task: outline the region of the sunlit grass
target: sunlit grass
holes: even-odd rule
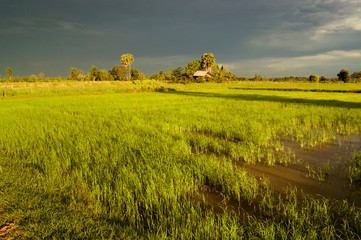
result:
[[[264,91],[245,91],[227,88],[223,85],[205,85],[182,85],[166,86],[178,91],[149,92],[132,94],[118,92],[116,85],[112,91],[97,95],[83,95],[69,87],[70,96],[59,96],[17,99],[11,97],[1,101],[0,110],[0,172],[3,176],[0,181],[0,205],[6,212],[4,221],[12,221],[21,227],[26,238],[112,238],[119,237],[165,239],[215,239],[248,237],[269,238],[360,238],[360,210],[346,202],[336,204],[327,199],[322,200],[298,199],[294,190],[290,190],[281,197],[270,188],[267,183],[261,183],[235,163],[289,164],[293,155],[284,148],[284,139],[291,139],[301,146],[310,147],[334,140],[338,134],[360,134],[361,98],[358,94],[324,93],[299,93]],[[245,212],[243,217],[229,209],[219,214],[204,206],[199,191],[203,186],[241,204],[245,202],[253,207],[258,215]]]

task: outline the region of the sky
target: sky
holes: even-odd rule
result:
[[[0,9],[0,75],[6,76],[6,67],[12,67],[15,76],[27,76],[44,72],[46,77],[69,76],[70,67],[78,68],[87,73],[93,65],[100,69],[110,70],[114,65],[120,65],[120,55],[128,53],[133,54],[135,59],[132,66],[149,76],[162,70],[167,72],[171,68],[184,66],[189,62],[201,58],[203,53],[213,53],[217,62],[238,76],[251,77],[256,74],[269,77],[300,76],[308,76],[312,74],[335,78],[341,69],[346,68],[352,73],[361,70],[361,0],[198,0],[17,0],[1,0]]]

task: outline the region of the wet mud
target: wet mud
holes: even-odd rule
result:
[[[202,201],[203,202],[205,206],[207,206],[211,207],[214,212],[218,213],[222,213],[226,210],[224,209],[232,210],[238,213],[246,213],[250,214],[257,215],[257,210],[254,208],[255,207],[246,201],[242,201],[240,202],[235,199],[230,198],[228,199],[224,198],[222,194],[216,190],[212,190],[206,187],[202,187],[199,192],[204,198]]]
[[[282,193],[288,187],[296,187],[300,190],[299,193],[303,192],[306,196],[316,198],[324,198],[340,200],[345,200],[355,204],[355,206],[361,207],[361,191],[354,186],[351,186],[347,176],[349,167],[354,154],[361,151],[361,137],[358,135],[350,136],[338,136],[334,142],[326,144],[321,147],[310,149],[306,149],[302,148],[297,144],[291,141],[285,141],[285,149],[290,149],[295,155],[297,163],[286,166],[278,164],[279,165],[271,166],[260,164],[251,164],[239,163],[240,166],[261,181],[265,181],[269,180],[270,186],[277,192]]]
[[[315,148],[304,148],[292,141],[284,141],[286,151],[291,150],[295,155],[296,161],[292,164],[286,165],[277,164],[273,166],[262,164],[250,164],[237,162],[235,163],[240,169],[245,170],[256,178],[260,182],[267,181],[272,189],[277,193],[283,195],[288,187],[297,187],[297,193],[299,197],[305,197],[315,199],[346,200],[357,207],[361,207],[361,190],[360,186],[354,186],[350,184],[347,175],[354,154],[361,151],[361,136],[357,135],[350,136],[338,136],[334,141]],[[210,208],[216,213],[221,214],[227,209],[235,212],[241,216],[252,215],[262,219],[262,215],[257,208],[257,204],[224,197],[220,191],[204,186],[199,191],[201,198],[202,205],[206,208]]]

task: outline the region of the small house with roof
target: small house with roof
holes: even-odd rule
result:
[[[212,77],[208,71],[196,71],[193,76],[193,77],[197,78],[202,77],[203,79],[207,79]]]

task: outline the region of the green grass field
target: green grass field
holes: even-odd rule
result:
[[[269,167],[295,165],[304,166],[294,158],[293,151],[285,146],[285,139],[305,149],[317,149],[341,136],[361,134],[361,95],[355,93],[291,92],[230,89],[242,83],[174,85],[150,82],[146,84],[76,87],[50,88],[22,88],[9,90],[9,97],[0,99],[0,238],[2,226],[14,225],[13,230],[2,236],[23,239],[236,239],[244,238],[279,239],[361,239],[361,207],[349,200],[338,200],[324,197],[318,198],[302,195],[301,190],[291,186],[281,191],[274,190],[267,179],[261,180],[247,171],[243,165],[263,164]],[[350,187],[359,192],[357,176],[359,165],[356,159],[354,164],[350,167]],[[344,84],[341,89],[356,89],[358,85]],[[340,84],[329,85],[327,89],[339,89]],[[311,84],[304,87],[314,88],[318,84]]]

